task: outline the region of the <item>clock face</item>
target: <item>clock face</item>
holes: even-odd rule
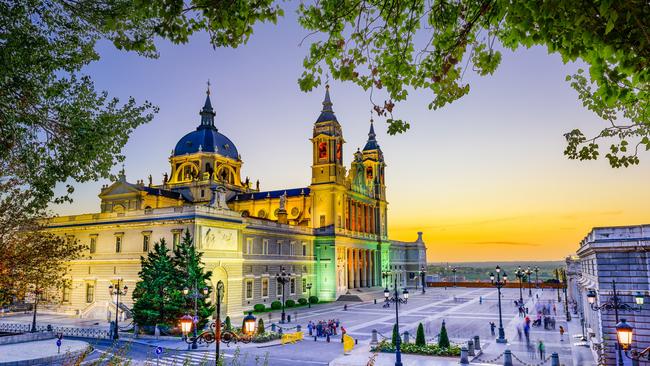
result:
[[[297,217],[299,213],[299,209],[297,207],[293,207],[291,210],[291,215],[295,217],[296,215]]]

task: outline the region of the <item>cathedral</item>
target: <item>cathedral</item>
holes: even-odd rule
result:
[[[322,300],[361,299],[396,279],[402,287],[416,285],[419,271],[426,263],[426,249],[420,232],[414,242],[401,242],[389,239],[385,180],[386,164],[371,121],[367,140],[363,148],[355,150],[350,168],[343,165],[344,142],[342,127],[336,116],[327,86],[321,112],[313,125],[311,183],[302,187],[261,192],[258,182],[241,179],[242,158],[234,143],[217,128],[209,90],[200,113],[200,122],[196,129],[182,137],[171,152],[169,174],[165,173],[162,184],[154,185],[151,179],[128,182],[123,168],[114,183],[101,187],[101,212],[58,217],[49,222],[49,230],[63,236],[72,237],[87,245],[88,253],[70,264],[70,285],[63,289],[60,311],[83,318],[109,319],[116,310],[107,288],[121,279],[131,289],[135,288],[140,268],[140,258],[153,248],[153,243],[163,238],[172,246],[179,244],[184,230],[189,230],[198,249],[202,251],[205,268],[213,272],[212,286],[222,280],[225,285],[223,313],[239,318],[256,304],[267,305],[281,298],[284,290],[286,299],[306,298],[311,294]],[[292,275],[290,281],[284,288],[274,277],[283,269]],[[129,309],[132,304],[129,292],[122,300]]]

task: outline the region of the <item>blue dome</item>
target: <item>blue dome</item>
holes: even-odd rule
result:
[[[237,160],[239,159],[239,155],[237,149],[231,140],[222,134],[218,132],[216,128],[212,127],[213,128],[201,126],[195,131],[188,133],[178,141],[174,150],[174,154],[175,156],[195,153],[200,151],[217,153],[223,156]]]
[[[232,159],[239,160],[239,155],[235,146],[232,141],[218,131],[214,124],[214,119],[215,113],[212,107],[210,99],[210,93],[208,89],[204,106],[200,112],[201,118],[201,122],[195,131],[189,133],[179,140],[174,150],[174,156],[189,154],[200,152],[206,152],[215,153]]]

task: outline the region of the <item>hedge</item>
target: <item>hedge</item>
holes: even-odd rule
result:
[[[282,305],[283,304],[279,301],[273,301],[271,304],[271,309],[272,309],[276,310],[281,309]]]

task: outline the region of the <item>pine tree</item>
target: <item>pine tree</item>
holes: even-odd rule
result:
[[[418,346],[424,346],[426,345],[426,341],[425,336],[423,325],[422,323],[419,323],[417,330],[416,338],[416,342],[414,343]]]
[[[265,327],[263,319],[260,316],[258,323],[257,334],[261,334],[260,335],[265,333]]]
[[[141,269],[139,273],[140,281],[136,282],[136,287],[133,293],[133,310],[134,320],[139,326],[168,325],[174,325],[183,314],[185,310],[185,301],[180,290],[182,286],[180,278],[177,274],[164,239],[155,243],[152,251],[148,253],[146,258],[141,256]]]
[[[394,346],[397,344],[398,340],[399,339],[401,343],[401,338],[398,329],[397,324],[394,324],[393,330],[392,333],[392,337],[391,341]]]
[[[186,229],[181,242],[174,249],[174,266],[182,283],[180,288],[188,287],[191,294],[195,289],[202,295],[197,300],[197,307],[199,320],[197,328],[202,329],[208,321],[207,319],[215,313],[215,306],[208,303],[209,296],[212,290],[208,284],[212,275],[212,271],[206,271],[201,260],[203,253],[196,250],[190,231]],[[185,300],[185,307],[189,313],[194,313],[194,299],[188,296]],[[208,294],[204,296],[203,291],[204,287],[208,289]]]
[[[448,348],[450,347],[450,343],[445,325],[445,323],[443,320],[439,337],[439,341],[438,344],[440,348]]]

